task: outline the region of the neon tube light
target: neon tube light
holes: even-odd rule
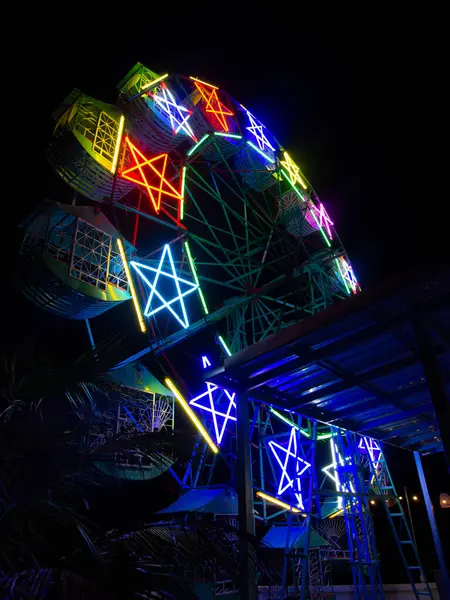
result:
[[[168,72],[160,77],[144,85],[141,89],[141,91],[143,91],[155,86],[162,81],[168,77],[169,76]]]
[[[279,480],[277,494],[281,495],[290,488],[293,490],[299,508],[304,509],[302,496],[301,475],[312,465],[299,456],[298,451],[296,428],[292,427],[287,448],[272,440],[267,443],[272,452],[274,457],[281,469],[281,476]],[[289,467],[294,461],[294,468]],[[290,473],[296,474],[292,477]]]
[[[178,401],[185,412],[202,436],[208,445],[215,454],[219,453],[219,448],[215,445],[213,441],[197,417],[181,394],[170,379],[167,376],[164,381],[165,383],[172,392]]]
[[[287,174],[284,170],[285,169],[280,169],[284,176],[289,182],[294,190],[303,202],[306,202],[305,198],[303,196],[296,186],[292,184],[292,182]],[[276,171],[272,174],[275,176],[276,175]],[[283,178],[279,177],[280,180],[283,180],[281,179]]]
[[[263,492],[257,490],[256,495],[259,497],[269,502],[294,513],[299,513],[302,512],[298,509],[286,503]]]
[[[161,95],[149,93],[157,105],[169,118],[173,133],[178,134],[181,130],[192,138],[196,142],[198,141],[187,121],[192,116],[192,112],[182,105],[177,103],[174,97],[168,88],[166,84],[162,84],[161,89]]]
[[[123,115],[121,115],[119,125],[115,148],[112,165],[111,168],[111,174],[115,174],[121,143],[123,133],[125,118]]]
[[[205,314],[209,314],[205,299],[202,292],[197,273],[197,271],[190,249],[189,245],[186,240],[184,244],[185,247],[192,274],[193,274],[194,280],[197,286],[197,291],[199,295]]]
[[[219,100],[217,89],[208,84],[202,84],[196,81],[195,82],[195,86],[201,95],[205,105],[204,111],[208,114],[212,114],[225,132],[229,132],[229,128],[226,116],[233,116],[234,114],[230,109]],[[202,86],[206,85],[207,89]]]
[[[314,212],[315,209],[316,210],[314,205],[312,205],[314,209],[314,210],[311,210],[310,208],[310,213],[313,217],[315,222],[316,222],[318,229],[320,230],[323,237],[329,247],[331,246],[330,242],[327,237],[322,227],[317,220],[317,219]]]
[[[253,149],[257,152],[263,157],[270,162],[270,163],[275,164],[275,160],[266,154],[250,141],[247,140],[247,144]]]
[[[175,198],[179,201],[181,200],[181,193],[175,189],[166,176],[166,170],[168,162],[168,154],[164,153],[150,158],[146,157],[126,136],[125,141],[135,164],[131,167],[121,172],[121,177],[137,184],[145,188],[157,214],[160,209],[162,194]],[[159,179],[158,184],[151,183],[156,173]],[[155,163],[161,163],[161,170],[155,167]]]
[[[204,142],[209,136],[209,134],[205,134],[186,154],[187,156],[191,156]]]
[[[214,428],[216,436],[216,442],[220,445],[229,420],[237,422],[236,412],[235,393],[231,393],[227,390],[219,388],[218,386],[206,381],[206,391],[191,399],[189,404],[209,413],[212,415]],[[228,399],[228,406],[225,412],[222,410],[220,405],[216,406],[214,399],[214,394],[219,397],[223,393]]]
[[[301,428],[292,421],[271,407],[270,408],[270,412],[277,416],[278,418],[290,426],[296,429],[301,432],[301,433],[307,437],[310,437],[310,433],[306,430],[302,428]]]
[[[259,150],[263,151],[267,148],[275,152],[275,149],[270,143],[264,133],[265,126],[259,121],[246,109],[241,105],[246,112],[251,125],[246,128],[254,137],[258,144]]]
[[[300,169],[291,158],[287,152],[284,152],[284,156],[285,160],[279,162],[285,167],[289,174],[288,178],[294,188],[297,181],[306,191],[307,187],[302,178],[300,174]]]
[[[219,334],[218,339],[222,346],[228,356],[232,356],[232,354],[224,340],[222,336],[220,335]]]
[[[220,88],[209,83],[207,83],[197,78],[190,76],[190,79],[194,81],[196,81],[202,84],[212,88],[214,89],[218,89]]]
[[[225,133],[219,132],[215,132],[214,135],[222,137],[240,139],[242,139],[242,136],[238,134]]]
[[[184,217],[184,204],[185,188],[186,170],[186,166],[183,166],[182,173],[181,195],[180,206],[180,221],[182,221]]]
[[[119,251],[130,286],[130,290],[136,314],[138,318],[139,323],[142,333],[146,333],[146,326],[141,310],[136,292],[131,274],[122,241],[119,237],[117,243]]]
[[[159,264],[157,268],[133,261],[130,264],[150,290],[145,309],[143,314],[147,317],[154,315],[163,309],[167,309],[185,329],[189,326],[189,322],[183,298],[192,293],[197,289],[197,285],[185,279],[178,276],[171,253],[170,246],[166,243]],[[168,277],[175,283],[177,294],[171,300],[166,300],[158,289],[160,278],[166,282]],[[163,271],[163,266],[167,255],[170,265],[170,270]],[[156,295],[161,304],[157,308],[153,308],[153,300]],[[180,307],[182,312],[182,317],[177,313],[173,306]],[[153,281],[149,280],[149,272],[153,274]],[[185,288],[182,293],[180,283]]]
[[[345,278],[343,274],[340,266],[340,262],[338,258],[336,259],[335,259],[338,266],[338,269],[342,280],[346,289],[347,294],[349,294],[349,296],[351,292],[350,291]]]

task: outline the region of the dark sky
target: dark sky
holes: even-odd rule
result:
[[[376,26],[353,28],[347,23],[316,27],[281,28],[279,33],[251,26],[234,28],[229,22],[221,28],[211,17],[211,22],[176,28],[150,26],[140,34],[125,27],[114,34],[96,35],[95,19],[84,34],[73,24],[42,27],[23,39],[29,60],[18,76],[28,93],[11,96],[11,101],[26,117],[19,120],[20,136],[14,135],[18,157],[33,156],[24,173],[23,162],[12,165],[17,171],[21,203],[13,209],[22,213],[48,193],[49,170],[44,161],[45,146],[51,127],[50,113],[75,86],[99,99],[114,101],[116,84],[138,60],[155,71],[192,74],[217,83],[256,114],[295,158],[328,208],[362,285],[366,287],[416,261],[443,262],[445,253],[445,225],[436,208],[439,204],[425,165],[435,150],[421,139],[430,124],[430,105],[425,103],[433,94],[423,69],[418,72],[418,61],[424,55],[414,35],[387,22],[380,29]]]

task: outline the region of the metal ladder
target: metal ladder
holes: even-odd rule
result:
[[[376,548],[372,519],[368,504],[369,498],[369,487],[365,481],[362,467],[359,462],[359,458],[356,435],[348,431],[344,431],[331,427],[333,435],[332,441],[336,444],[337,453],[336,472],[340,482],[340,492],[343,496],[343,510],[348,542],[353,581],[356,598],[367,600],[384,600],[384,594],[380,571],[378,554]]]
[[[423,597],[434,598],[431,591],[418,555],[418,551],[404,512],[400,502],[383,453],[380,448],[378,458],[375,460],[374,451],[369,449],[367,441],[365,441],[370,466],[371,478],[371,484],[377,496],[381,499],[395,538],[397,546],[411,586],[414,594],[417,600]],[[418,590],[414,576],[416,573],[425,585],[425,590]],[[395,499],[395,504],[390,507],[389,502],[386,497]],[[363,438],[364,441],[369,438]]]

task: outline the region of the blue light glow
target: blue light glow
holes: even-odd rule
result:
[[[246,113],[251,125],[245,128],[255,137],[259,148],[263,152],[267,149],[275,152],[275,149],[269,142],[267,138],[264,133],[265,126],[258,120],[246,109],[241,105],[245,109]]]
[[[296,429],[292,426],[287,449],[274,441],[269,441],[268,444],[276,460],[281,468],[282,473],[279,482],[277,494],[281,495],[290,489],[293,490],[294,496],[297,502],[296,506],[301,509],[304,509],[302,496],[301,483],[301,475],[312,465],[299,456],[298,457],[297,438]]]
[[[190,126],[187,122],[193,113],[185,107],[177,104],[174,97],[165,83],[161,83],[161,91],[157,94],[148,93],[152,97],[158,107],[169,117],[173,133],[176,134],[180,132],[180,130],[189,135],[193,140],[197,142],[197,140]]]
[[[220,388],[214,384],[206,382],[207,390],[189,401],[190,405],[207,412],[211,413],[213,419],[216,441],[219,446],[222,441],[223,437],[228,421],[232,421],[236,422],[236,412],[235,393],[231,393],[224,389]],[[225,411],[220,410],[220,407],[215,405],[224,397],[228,400],[228,405]],[[211,366],[207,357],[201,357],[207,361],[207,366]]]
[[[150,293],[147,300],[144,315],[149,317],[164,309],[168,309],[170,312],[185,329],[189,326],[189,322],[183,298],[197,290],[197,285],[185,279],[179,277],[176,272],[170,248],[166,243],[157,269],[156,268],[133,261],[129,263],[139,275],[144,283],[150,288]],[[178,294],[168,302],[158,290],[158,283],[161,277],[169,278],[173,280]],[[170,272],[162,270],[166,257],[168,257],[170,268]],[[173,305],[178,302],[181,310],[182,317],[175,311]],[[153,303],[155,296],[159,300],[161,304],[155,308]],[[155,274],[152,282],[149,280],[147,271]],[[182,293],[181,289],[181,284],[186,288]]]

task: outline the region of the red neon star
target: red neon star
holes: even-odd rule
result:
[[[214,115],[226,133],[229,129],[226,117],[235,115],[234,113],[223,104],[219,100],[216,87],[205,83],[201,83],[197,81],[194,81],[196,88],[200,93],[206,105],[205,111]]]
[[[121,177],[136,183],[145,188],[156,212],[159,213],[161,202],[161,197],[163,194],[175,198],[179,201],[182,199],[181,193],[173,187],[171,183],[165,178],[166,169],[168,160],[168,154],[164,153],[149,159],[143,155],[126,136],[125,141],[132,157],[136,165],[121,172]],[[153,180],[159,181],[156,185]]]

